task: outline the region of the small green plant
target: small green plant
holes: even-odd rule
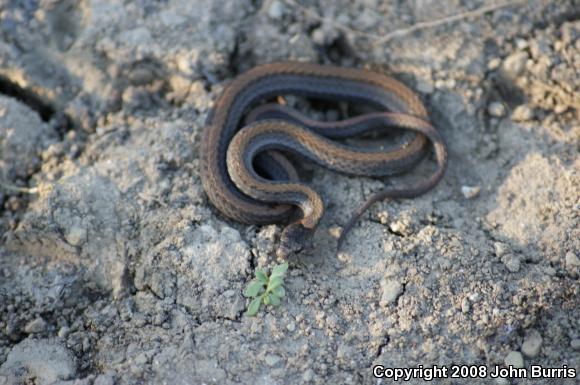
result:
[[[244,292],[244,296],[248,298],[253,298],[248,307],[247,312],[248,315],[253,316],[258,312],[262,303],[265,305],[279,306],[283,297],[285,296],[285,290],[283,286],[286,272],[288,268],[288,263],[286,262],[275,266],[272,270],[271,275],[268,277],[263,270],[257,270],[255,279],[251,281]]]

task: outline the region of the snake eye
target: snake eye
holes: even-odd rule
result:
[[[280,243],[277,252],[277,257],[284,259],[293,254],[295,254],[305,249],[308,249],[313,247],[312,237],[315,230],[306,228],[301,223],[294,223],[287,226],[283,231],[280,238]]]

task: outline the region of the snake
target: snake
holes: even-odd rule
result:
[[[369,70],[299,62],[277,62],[257,66],[238,76],[224,89],[208,114],[202,134],[200,154],[200,174],[203,187],[210,202],[226,217],[242,223],[259,225],[277,223],[287,223],[282,231],[276,253],[279,258],[285,258],[313,246],[312,239],[325,210],[323,201],[319,194],[307,184],[299,180],[298,172],[286,154],[293,154],[314,162],[325,168],[352,176],[385,177],[409,171],[424,157],[428,143],[432,144],[437,169],[426,179],[406,187],[388,187],[373,194],[353,212],[344,225],[337,244],[339,249],[346,235],[366,210],[376,202],[388,199],[414,198],[432,189],[443,178],[448,158],[446,143],[437,129],[431,123],[426,109],[419,96],[399,81],[386,75]],[[320,121],[312,119],[290,107],[269,102],[275,98],[287,95],[367,106],[373,111],[338,121]],[[412,139],[393,149],[369,148],[346,144],[342,139],[393,128],[408,130],[415,133]]]

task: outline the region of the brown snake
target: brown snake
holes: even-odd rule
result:
[[[204,189],[213,205],[227,217],[244,223],[259,224],[277,223],[290,220],[298,207],[301,215],[283,230],[277,252],[278,256],[285,257],[307,246],[324,212],[324,205],[319,195],[304,183],[300,183],[295,169],[282,153],[288,152],[300,155],[330,169],[352,175],[383,176],[404,172],[414,166],[421,158],[428,140],[433,144],[438,169],[426,180],[406,188],[388,188],[373,195],[356,210],[344,227],[339,240],[339,245],[361,214],[374,202],[388,198],[413,198],[432,189],[443,176],[448,161],[445,143],[437,130],[430,124],[426,110],[417,95],[395,79],[370,71],[302,63],[287,62],[258,66],[236,78],[222,93],[209,116],[203,133],[201,164],[201,176]],[[311,98],[362,103],[383,111],[364,114],[338,122],[319,122],[306,118],[296,111],[283,106],[259,105],[264,101],[278,96],[291,94]],[[410,142],[393,150],[368,149],[350,146],[331,140],[331,138],[344,138],[391,126],[418,132]]]

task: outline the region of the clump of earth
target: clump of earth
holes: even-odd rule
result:
[[[473,365],[580,369],[579,275],[580,271],[580,10],[574,2],[514,2],[480,11],[491,4],[472,1],[420,2],[251,0],[110,2],[105,1],[7,1],[0,13],[0,384],[70,384],[97,385],[163,383],[173,384],[294,383],[374,383],[373,366],[394,367]],[[354,208],[385,185],[404,185],[431,174],[434,161],[429,155],[408,175],[382,180],[348,177],[303,164],[303,179],[323,196],[327,211],[314,240],[315,248],[292,259],[285,283],[286,295],[280,307],[263,307],[256,317],[247,317],[244,290],[259,268],[268,270],[280,262],[273,256],[281,226],[251,226],[229,221],[208,203],[199,179],[200,133],[213,102],[233,77],[258,64],[281,60],[294,60],[370,69],[393,76],[418,92],[449,147],[449,168],[440,185],[418,199],[382,202],[372,207],[349,235],[341,252],[335,254],[336,236]],[[576,383],[574,378],[517,379],[520,384]],[[475,384],[510,384],[515,379],[469,379]],[[335,117],[341,112],[331,109],[316,116]]]

